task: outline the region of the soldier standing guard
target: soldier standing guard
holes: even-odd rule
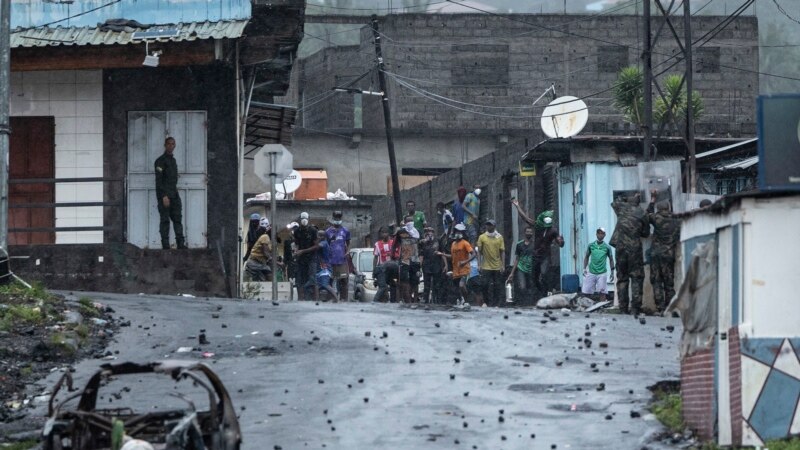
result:
[[[182,203],[177,190],[178,170],[176,161],[173,155],[175,147],[175,138],[167,137],[164,144],[165,151],[154,163],[156,179],[156,191],[158,211],[160,216],[159,228],[163,249],[170,249],[169,232],[169,225],[172,220],[177,248],[182,249],[186,248],[182,222]]]
[[[648,237],[650,232],[649,225],[644,211],[639,207],[640,197],[638,193],[627,198],[618,197],[611,205],[617,217],[617,223],[609,244],[615,248],[617,264],[617,279],[616,288],[619,298],[620,313],[638,315],[641,309],[643,289],[644,271],[641,237]],[[631,290],[629,299],[629,284]]]
[[[670,213],[670,205],[668,201],[655,202],[658,191],[651,190],[651,199],[647,210],[649,223],[653,225],[653,239],[651,249],[651,260],[650,277],[654,292],[654,298],[658,312],[662,314],[668,303],[675,294],[674,285],[674,273],[676,245],[679,241],[681,221]]]

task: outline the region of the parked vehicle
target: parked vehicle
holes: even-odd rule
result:
[[[106,364],[90,378],[84,389],[72,393],[72,379],[69,371],[57,382],[49,402],[49,417],[43,431],[43,449],[48,450],[87,450],[111,448],[112,434],[123,431],[126,436],[147,442],[155,448],[165,448],[181,450],[239,450],[241,442],[241,432],[232,401],[220,378],[205,364],[188,361],[161,361],[144,364],[126,363],[112,365]],[[174,383],[164,383],[165,392],[158,392],[159,383],[143,382],[149,375],[168,375],[177,382],[185,381],[177,392],[172,390]],[[97,402],[100,389],[104,393],[98,399],[108,397],[109,404],[114,399],[113,407],[100,407]],[[151,400],[157,402],[143,407],[136,413],[132,407],[122,406],[126,403],[140,404]],[[56,399],[64,384],[69,388],[62,400],[56,404]],[[210,402],[206,409],[195,407],[203,401]],[[69,409],[66,404],[73,404],[78,398],[78,405]]]
[[[373,277],[373,262],[374,254],[372,248],[357,248],[350,250],[350,256],[352,261],[351,272],[349,276],[349,290],[350,300],[365,302],[372,302],[377,292],[378,287]],[[424,290],[422,275],[420,273],[420,282],[418,292],[420,297]]]
[[[377,286],[373,278],[373,250],[370,248],[356,248],[350,250],[350,255],[353,263],[351,272],[349,275],[349,286],[348,290],[351,300],[363,302],[371,302],[377,292]]]

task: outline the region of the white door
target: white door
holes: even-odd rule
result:
[[[159,232],[159,216],[156,203],[154,162],[163,153],[165,137],[173,137],[177,143],[173,153],[178,167],[179,177],[177,185],[183,206],[183,222],[187,245],[191,248],[207,248],[206,158],[207,152],[206,111],[158,111],[154,112],[128,112],[128,163],[127,196],[128,205],[127,220],[128,242],[143,248],[161,248],[161,240]],[[170,241],[174,243],[174,233],[170,224]]]

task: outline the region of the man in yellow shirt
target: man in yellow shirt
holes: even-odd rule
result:
[[[259,231],[260,235],[253,246],[248,259],[245,265],[245,270],[251,277],[253,281],[272,281],[272,276],[270,263],[272,254],[271,243],[269,236],[270,227],[269,220],[265,217],[261,217],[259,225]]]
[[[503,276],[504,272],[505,252],[504,238],[500,233],[496,231],[496,222],[490,219],[485,222],[486,227],[486,231],[479,237],[476,245],[478,254],[480,257],[480,271],[484,287],[484,298],[488,306],[500,306],[505,302],[501,301],[504,297],[504,280]]]

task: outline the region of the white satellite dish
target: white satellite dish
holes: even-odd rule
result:
[[[577,135],[586,126],[588,119],[588,110],[586,104],[581,100],[572,96],[563,96],[554,100],[544,109],[541,119],[541,127],[544,134],[551,138],[565,138]]]
[[[289,175],[285,177],[282,183],[277,183],[275,186],[276,191],[283,194],[287,194],[295,192],[300,186],[302,181],[302,177],[300,173],[296,170],[292,170]]]

